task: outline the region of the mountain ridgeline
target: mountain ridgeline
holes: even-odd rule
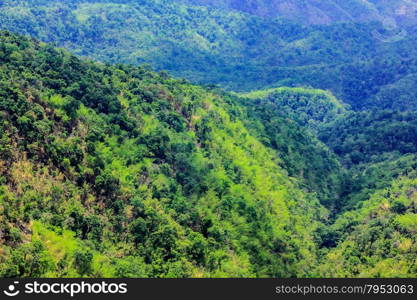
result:
[[[76,54],[104,62],[116,63],[141,64],[147,63],[157,70],[167,70],[177,77],[185,78],[194,83],[216,85],[235,91],[248,91],[282,86],[307,87],[330,90],[341,100],[352,105],[356,109],[361,109],[376,97],[380,102],[388,101],[387,95],[395,94],[404,104],[412,100],[415,83],[417,48],[415,26],[402,27],[398,20],[391,24],[377,19],[361,23],[343,22],[343,18],[335,18],[339,22],[309,26],[279,18],[264,18],[234,10],[201,6],[185,5],[172,0],[78,0],[69,2],[61,0],[5,0],[0,2],[0,28],[27,35],[68,49]],[[353,10],[352,15],[358,16],[364,1],[325,1]],[[324,1],[290,1],[292,3],[304,3],[299,10],[294,11],[303,20],[306,3],[314,6]],[[413,1],[372,1],[377,5],[394,12],[399,9],[388,9],[391,2],[400,3]],[[249,1],[271,5],[283,1]],[[362,3],[360,8],[350,2]],[[380,13],[385,10],[374,8]]]
[[[414,0],[401,0],[397,1],[375,0],[370,1],[354,0],[311,0],[307,1],[297,0],[195,0],[178,0],[186,3],[196,5],[209,6],[240,11],[251,14],[267,18],[273,18],[280,17],[306,24],[327,24],[341,22],[366,22],[393,19],[403,26],[412,26],[416,21],[417,2]]]

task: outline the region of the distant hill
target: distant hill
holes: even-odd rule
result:
[[[199,5],[205,5],[236,10],[263,17],[272,18],[279,17],[284,18],[305,24],[329,24],[337,22],[364,22],[375,21],[394,20],[403,26],[410,26],[416,22],[417,0],[374,0],[370,1],[362,0],[265,0],[176,0],[185,3]]]
[[[404,37],[400,29],[387,30],[386,26],[376,23],[352,23],[306,26],[281,19],[268,19],[223,8],[218,9],[183,5],[171,0],[78,0],[69,2],[61,0],[5,0],[0,2],[0,28],[28,35],[70,50],[79,55],[109,63],[150,64],[155,70],[166,70],[178,77],[182,77],[199,84],[215,84],[230,90],[247,91],[282,86],[304,86],[330,90],[340,99],[358,109],[375,101],[390,101],[384,98],[390,90],[395,91],[404,103],[412,101],[413,94],[395,89],[396,85],[413,87],[413,80],[400,80],[405,76],[416,73],[417,44],[409,29]],[[264,1],[265,5],[276,3]]]

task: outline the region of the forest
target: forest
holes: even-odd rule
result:
[[[377,20],[345,20],[308,24],[233,7],[219,6],[215,0],[208,7],[194,1],[76,0],[69,4],[59,0],[0,1],[0,183],[0,277],[105,277],[175,278],[246,277],[417,277],[417,35],[403,18],[396,29],[408,34],[396,35]],[[381,40],[375,32],[400,39]]]
[[[398,85],[401,97],[406,91],[402,89],[416,73],[416,26],[411,26],[401,31],[401,27],[385,26],[375,21],[364,23],[344,22],[327,25],[320,24],[308,26],[283,19],[266,19],[244,14],[234,10],[214,9],[208,7],[179,5],[180,0],[84,0],[69,1],[57,0],[2,0],[0,4],[0,28],[27,35],[69,49],[75,54],[109,63],[149,64],[156,70],[166,70],[176,77],[185,78],[195,83],[206,85],[218,85],[229,90],[242,92],[284,86],[309,86],[321,89],[329,89],[338,97],[350,104],[355,101],[363,102],[384,88],[384,92],[391,91],[391,84]]]

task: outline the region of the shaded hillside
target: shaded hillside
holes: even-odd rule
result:
[[[392,102],[390,95],[401,98],[401,102],[410,105],[414,100],[409,90],[415,90],[415,83],[412,79],[417,73],[416,68],[417,54],[415,32],[409,29],[406,34],[383,23],[339,23],[326,26],[304,26],[278,19],[265,19],[235,11],[202,7],[184,6],[175,1],[159,0],[155,1],[107,0],[80,0],[68,2],[60,0],[45,1],[39,0],[5,0],[0,3],[0,27],[34,37],[69,49],[77,54],[105,62],[137,64],[149,63],[156,70],[167,70],[174,75],[202,84],[217,84],[224,88],[239,91],[249,91],[267,87],[290,86],[305,86],[330,90],[340,99],[358,109],[373,102]]]
[[[317,275],[324,277],[362,277],[366,278],[375,277],[397,277],[404,278],[409,277],[414,278],[417,273],[417,243],[416,239],[417,217],[417,183],[414,172],[413,178],[401,178],[393,182],[391,186],[375,192],[361,207],[340,216],[336,222],[330,230],[334,236],[338,234],[342,235],[341,242],[336,247],[323,257],[323,263],[319,266]]]
[[[330,93],[322,90],[318,90],[302,88],[290,88],[282,87],[274,89],[255,91],[239,95],[243,98],[248,98],[253,101],[246,102],[256,108],[263,105],[269,106],[267,110],[276,112],[277,116],[288,117],[296,121],[301,125],[309,128],[315,131],[324,124],[329,123],[337,118],[342,116],[346,113],[347,109],[346,105],[340,102]]]
[[[271,148],[279,149],[280,153],[291,153],[290,157],[282,156],[287,163],[286,169],[309,182],[309,186],[315,186],[322,199],[334,199],[326,203],[328,207],[332,205],[337,211],[351,209],[369,197],[375,190],[388,187],[395,178],[408,175],[415,167],[414,156],[417,152],[415,141],[417,134],[416,119],[413,102],[404,103],[404,111],[392,110],[403,105],[399,98],[391,102],[390,110],[380,110],[375,102],[365,111],[355,112],[350,107],[340,102],[327,92],[318,90],[282,87],[275,89],[256,91],[246,94],[241,94],[243,104],[249,108],[249,112],[262,122],[268,137],[264,139]],[[290,131],[298,136],[310,136],[306,145],[302,142],[296,145],[286,144],[279,132],[285,132],[284,119],[294,121],[298,126],[296,130]],[[320,142],[324,144],[321,148],[327,156],[316,155],[320,147],[310,148]],[[326,160],[318,159],[325,156]]]
[[[321,130],[320,139],[332,149],[341,159],[345,165],[350,167],[354,165],[373,162],[378,162],[395,158],[405,154],[416,153],[417,147],[417,112],[413,111],[400,113],[402,112],[383,110],[371,110],[358,113],[350,113],[325,126]]]
[[[358,22],[381,21],[391,19],[396,21],[398,25],[405,26],[411,26],[416,23],[417,2],[414,0],[398,0],[394,1],[378,0],[369,1],[357,0],[310,0],[304,1],[298,0],[294,1],[282,0],[177,0],[177,1],[190,4],[216,7],[226,9],[231,9],[269,18],[282,17],[294,21],[306,24],[328,24],[338,22]]]
[[[341,195],[346,180],[345,171],[339,162],[338,158],[323,144],[317,139],[317,131],[323,124],[327,124],[339,117],[343,116],[346,110],[342,104],[329,93],[324,91],[298,88],[277,88],[279,89],[263,90],[241,95],[240,103],[247,108],[248,112],[244,119],[249,120],[254,119],[257,127],[246,121],[255,134],[259,135],[264,144],[276,150],[282,159],[285,167],[289,174],[303,180],[307,189],[316,192],[322,203],[327,207],[336,211],[343,206]]]
[[[79,54],[106,62],[149,63],[155,68],[169,70],[175,75],[197,82],[220,85],[235,90],[248,90],[261,88],[278,83],[283,84],[309,85],[325,89],[329,84],[333,90],[339,89],[340,83],[334,80],[344,73],[342,66],[352,63],[355,67],[358,61],[365,61],[381,55],[395,59],[402,55],[390,43],[386,43],[374,37],[374,30],[380,30],[377,24],[360,25],[346,24],[331,26],[306,27],[282,21],[262,19],[238,13],[212,9],[182,6],[170,1],[144,1],[79,0],[69,3],[62,1],[18,0],[20,1],[3,1],[0,13],[0,27],[29,35],[47,42],[54,42]],[[330,83],[326,72],[337,69],[337,72]]]

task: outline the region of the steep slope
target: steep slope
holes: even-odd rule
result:
[[[416,76],[417,72],[417,49],[416,36],[403,18],[407,34],[383,24],[338,24],[306,27],[285,21],[258,17],[230,10],[178,5],[175,1],[79,0],[70,3],[60,0],[0,1],[0,25],[73,50],[77,53],[105,62],[150,63],[158,69],[165,69],[194,81],[247,91],[266,86],[271,88],[242,94],[230,94],[213,86],[199,87],[182,80],[172,79],[166,72],[154,73],[149,68],[84,61],[38,41],[4,32],[0,37],[0,276],[119,277],[200,277],[415,276],[415,187],[417,120]],[[367,1],[368,7],[395,9],[395,2]],[[323,88],[332,91],[315,90],[307,87]]]
[[[284,163],[285,168],[291,175],[304,180],[307,188],[317,193],[320,200],[325,206],[336,210],[340,208],[342,204],[340,198],[345,181],[345,171],[334,154],[317,139],[317,131],[322,126],[344,115],[346,109],[334,96],[325,91],[299,88],[280,88],[276,89],[258,91],[247,94],[240,94],[240,103],[248,109],[248,113],[244,120],[254,119],[262,125],[250,126],[258,134],[265,145],[277,150]]]
[[[318,267],[318,276],[329,277],[409,277],[414,278],[417,274],[417,243],[416,239],[417,217],[417,181],[415,177],[409,178],[401,178],[395,181],[388,188],[379,190],[372,195],[370,199],[363,203],[360,209],[348,212],[340,216],[330,231],[346,235],[336,248],[332,249],[323,259],[323,264]]]
[[[297,180],[288,176],[281,167],[277,153],[267,148],[252,135],[238,119],[229,113],[230,105],[227,99],[196,86],[142,68],[122,65],[113,66],[83,61],[51,46],[5,32],[0,33],[0,246],[0,275],[4,277],[77,276],[179,277],[308,276],[316,260],[316,247],[313,240],[313,233],[320,219],[328,214],[314,196],[302,190]]]
[[[376,190],[388,187],[393,180],[401,176],[407,176],[415,166],[414,155],[417,154],[415,141],[417,133],[416,119],[413,102],[403,102],[398,99],[391,103],[390,110],[375,109],[375,103],[364,111],[356,112],[351,110],[349,106],[340,102],[328,92],[301,88],[281,88],[257,91],[240,95],[243,105],[249,108],[249,115],[260,121],[265,129],[263,141],[268,146],[278,150],[286,164],[286,168],[290,173],[304,179],[309,187],[314,187],[321,200],[326,206],[335,208],[337,212],[354,208],[357,204],[366,200]],[[309,137],[296,144],[287,143],[283,133],[286,129],[284,119],[295,121],[297,129],[290,131],[299,137],[304,135]],[[391,110],[400,106],[405,111]],[[295,136],[289,140],[298,141]],[[256,131],[261,132],[258,125]]]
[[[417,92],[416,88],[417,84],[417,72],[415,73],[411,73],[405,76],[390,84],[383,86],[372,96],[368,98],[363,102],[362,107],[364,109],[371,109],[375,107],[382,109],[387,109],[403,111],[413,111],[417,110]]]

